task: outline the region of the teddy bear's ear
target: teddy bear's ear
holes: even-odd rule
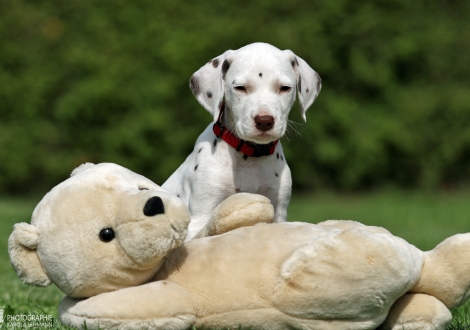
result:
[[[81,165],[74,169],[70,175],[71,177],[87,169],[91,168],[95,166],[95,164],[87,162]]]
[[[38,286],[47,286],[51,284],[51,281],[44,269],[39,258],[36,250],[39,240],[39,236],[35,226],[25,223],[15,224],[13,232],[10,236],[8,242],[8,249],[10,261],[21,280],[27,284]]]

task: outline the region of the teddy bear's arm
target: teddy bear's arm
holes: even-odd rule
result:
[[[432,296],[424,294],[415,294],[409,293],[404,295],[395,302],[390,311],[386,320],[377,330],[396,330],[411,329],[434,330],[444,330],[451,321],[452,319],[452,315],[448,308],[439,300]]]
[[[59,317],[62,323],[79,328],[83,327],[85,322],[88,329],[105,328],[134,329],[186,329],[195,323],[195,314],[190,294],[179,285],[169,281],[158,281],[139,286],[102,294],[83,300],[78,300],[66,296],[59,305]]]
[[[241,227],[251,226],[261,222],[268,223],[272,222],[274,218],[274,210],[273,206],[268,198],[262,195],[247,193],[239,193],[231,196],[218,205],[209,221],[194,238],[219,235]]]
[[[376,234],[354,227],[346,230],[333,230],[326,234],[312,240],[292,253],[281,265],[279,282],[274,290],[273,299],[274,306],[284,313],[301,318],[311,318],[315,317],[332,319],[347,318],[368,321],[369,328],[380,325],[385,318],[390,306],[412,286],[418,279],[421,267],[421,253],[410,245],[406,245],[390,234]]]

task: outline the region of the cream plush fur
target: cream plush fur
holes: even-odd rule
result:
[[[448,308],[457,306],[467,301],[470,282],[464,268],[470,249],[470,234],[452,236],[430,252],[423,252],[382,228],[365,226],[354,221],[328,221],[317,225],[305,223],[254,223],[271,221],[274,215],[273,207],[265,197],[248,194],[234,195],[218,206],[209,225],[200,233],[201,237],[183,244],[190,216],[184,203],[145,178],[114,164],[87,164],[74,171],[72,177],[57,186],[43,198],[34,211],[31,224],[17,223],[9,240],[10,259],[19,276],[25,283],[42,286],[54,283],[66,294],[59,307],[59,316],[62,323],[81,328],[85,321],[88,328],[149,329],[186,329],[194,325],[209,328],[237,328],[241,325],[261,329],[377,329],[445,329],[451,318]],[[114,231],[114,235],[102,241],[99,236],[103,229]]]

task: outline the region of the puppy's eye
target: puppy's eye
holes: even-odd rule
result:
[[[99,236],[100,240],[103,242],[107,243],[112,241],[115,237],[115,233],[113,229],[111,228],[104,228],[100,231]]]
[[[235,89],[239,91],[246,92],[246,87],[241,85],[238,85],[234,87]]]
[[[139,190],[150,190],[147,188],[143,187],[139,187]]]
[[[291,87],[286,85],[280,87],[280,92],[286,92],[290,91]]]

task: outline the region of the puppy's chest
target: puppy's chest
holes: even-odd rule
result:
[[[262,159],[249,158],[249,159],[240,161],[238,165],[234,167],[234,181],[233,179],[234,189],[239,192],[261,193],[264,191],[271,189],[276,189],[280,184],[280,178],[281,167],[272,162]]]
[[[273,189],[278,189],[282,179],[282,175],[287,165],[283,156],[280,146],[274,155],[258,157],[245,157],[242,153],[238,152],[223,141],[214,140],[209,149],[207,142],[199,144],[195,150],[202,150],[195,153],[195,164],[198,164],[197,169],[194,173],[197,177],[196,181],[213,186],[228,191],[258,193],[262,194],[267,191]]]
[[[241,153],[232,151],[232,158],[234,162],[234,182],[236,186],[235,188],[242,192],[261,193],[265,190],[274,189],[278,189],[286,173],[285,172],[287,167],[280,143],[273,154],[268,156],[254,157],[244,157]]]

